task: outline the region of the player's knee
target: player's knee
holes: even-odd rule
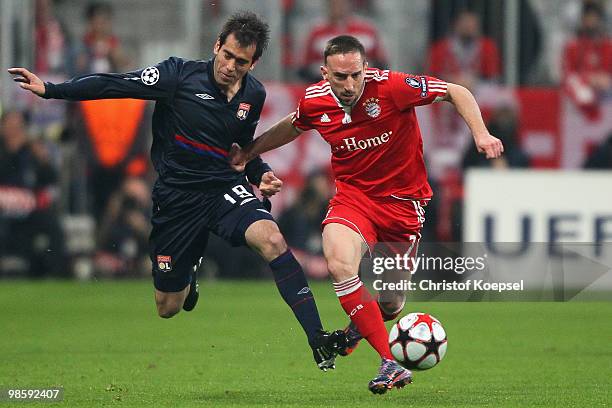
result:
[[[285,240],[283,236],[280,232],[274,232],[266,237],[263,250],[264,253],[268,259],[274,259],[281,255],[287,251],[287,245]]]
[[[287,245],[283,236],[280,232],[275,232],[269,236],[269,243],[272,249],[281,253],[282,254],[287,249]]]
[[[156,295],[156,303],[158,314],[161,318],[166,318],[164,319],[170,318],[177,314],[180,310],[181,306],[177,300],[172,296],[168,296],[166,295],[162,296]]]
[[[166,319],[170,318],[177,314],[180,310],[180,306],[167,304],[158,304],[157,308],[159,317]]]
[[[340,282],[353,277],[356,276],[358,271],[354,270],[354,269],[351,263],[342,260],[338,258],[333,258],[328,259],[328,269],[330,273],[336,282]]]
[[[405,304],[406,295],[402,293],[394,293],[393,295],[385,294],[385,301],[379,300],[379,305],[385,321],[394,320],[401,312]]]

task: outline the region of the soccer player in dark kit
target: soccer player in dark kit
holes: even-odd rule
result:
[[[370,250],[377,243],[406,244],[401,251],[412,258],[416,255],[427,203],[433,194],[427,180],[423,154],[423,145],[414,107],[445,101],[453,104],[472,132],[477,149],[489,159],[499,158],[504,150],[501,141],[489,133],[482,119],[478,105],[470,92],[461,86],[425,75],[414,75],[368,67],[363,46],[356,37],[342,35],[329,40],[323,54],[322,81],[307,88],[295,111],[266,131],[245,149],[235,146],[229,156],[235,169],[240,169],[254,157],[292,141],[304,131],[316,129],[331,147],[331,161],[337,191],[329,204],[327,215],[322,222],[323,249],[336,294],[343,309],[352,321],[346,329],[348,341],[341,354],[349,355],[363,337],[376,350],[382,360],[378,374],[369,384],[370,391],[380,395],[392,388],[400,388],[412,381],[412,373],[395,362],[390,350],[384,321],[395,319],[404,308],[406,298],[404,291],[387,291],[385,298],[373,299],[358,275],[364,243]]]
[[[345,346],[345,334],[341,331],[330,333],[323,331],[315,301],[302,269],[289,249],[274,219],[255,195],[247,180],[258,187],[264,196],[268,197],[278,192],[282,184],[268,165],[259,158],[252,161],[243,172],[237,172],[229,165],[228,154],[233,144],[244,145],[252,141],[266,95],[263,85],[250,74],[269,41],[269,26],[250,11],[233,14],[224,25],[214,46],[214,57],[207,61],[191,61],[173,57],[141,70],[119,74],[94,74],[78,77],[61,84],[44,83],[34,74],[23,68],[9,68],[20,87],[46,99],[85,100],[127,98],[154,100],[152,161],[159,176],[152,191],[153,209],[150,248],[158,316],[169,319],[183,309],[190,312],[198,301],[197,265],[204,252],[210,231],[236,246],[247,245],[261,255],[270,265],[280,294],[293,311],[306,334],[318,367],[323,370],[332,369],[339,349]]]

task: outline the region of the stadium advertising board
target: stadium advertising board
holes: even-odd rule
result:
[[[471,170],[466,176],[464,204],[463,241],[482,244],[488,254],[489,260],[496,264],[496,275],[524,275],[531,280],[531,286],[540,286],[551,280],[560,280],[564,288],[612,289],[612,277],[610,272],[612,259],[612,172],[600,171],[529,171],[517,170],[509,171]]]

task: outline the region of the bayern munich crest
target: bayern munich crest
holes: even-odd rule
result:
[[[379,100],[373,97],[366,100],[363,105],[364,105],[366,113],[372,118],[375,118],[379,116],[381,112],[381,108],[379,104]]]

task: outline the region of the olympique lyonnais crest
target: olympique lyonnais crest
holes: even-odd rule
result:
[[[159,255],[157,257],[157,264],[159,269],[163,272],[168,272],[172,270],[172,265],[171,256]]]
[[[375,118],[379,116],[381,112],[381,108],[379,104],[379,99],[373,97],[368,99],[363,103],[366,112],[371,118]]]
[[[241,120],[245,120],[247,117],[249,113],[251,106],[250,104],[246,103],[240,103],[238,108],[237,115],[238,119]]]

